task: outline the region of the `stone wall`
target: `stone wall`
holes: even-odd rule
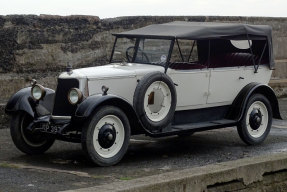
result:
[[[287,50],[287,18],[268,18],[246,17],[236,17],[172,16],[156,17],[150,16],[123,17],[108,19],[100,19],[95,16],[71,16],[63,17],[59,16],[43,15],[38,16],[32,15],[11,15],[9,16],[0,16],[0,103],[5,103],[12,94],[24,86],[28,86],[31,79],[36,78],[41,83],[52,88],[56,87],[56,78],[60,72],[64,70],[68,62],[75,68],[100,65],[108,63],[109,58],[114,39],[112,33],[136,28],[155,23],[163,23],[176,20],[195,21],[202,21],[237,22],[255,24],[265,24],[273,26],[273,36],[275,57],[277,61],[277,70],[274,71],[273,78],[287,78],[287,55],[285,54]]]

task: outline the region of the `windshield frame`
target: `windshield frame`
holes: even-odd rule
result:
[[[168,67],[170,60],[174,44],[175,38],[172,39],[168,38],[162,38],[144,37],[136,37],[135,48],[132,59],[130,62],[131,63],[143,64],[152,65],[162,66],[166,68]],[[141,62],[137,62],[135,61],[139,48],[140,41],[143,39],[147,39],[164,40],[168,40],[170,41],[169,50],[168,48],[167,58],[165,63],[157,63]],[[119,63],[113,61],[114,51],[115,53],[115,48],[119,38],[129,38],[127,37],[118,37],[116,36],[112,50],[110,58],[110,63]]]

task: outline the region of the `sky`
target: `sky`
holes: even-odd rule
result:
[[[181,15],[192,16],[206,15],[213,16],[259,16],[282,17],[287,17],[287,0],[0,0],[0,15],[19,14],[33,14],[38,15],[43,14],[60,15],[64,16],[69,15],[91,15],[98,16],[101,18],[109,18],[121,16],[155,15],[164,16],[170,15],[177,16]]]

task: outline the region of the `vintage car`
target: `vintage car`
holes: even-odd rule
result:
[[[43,153],[51,147],[55,139],[81,143],[83,149],[91,161],[101,166],[109,166],[118,163],[127,151],[131,135],[142,134],[153,137],[159,137],[175,135],[186,136],[198,131],[236,126],[241,139],[248,145],[258,144],[264,141],[269,133],[273,118],[281,119],[277,99],[273,91],[268,85],[274,65],[271,31],[270,26],[228,23],[188,22],[176,22],[151,25],[130,31],[114,34],[115,40],[110,59],[110,64],[102,66],[74,69],[68,66],[66,71],[59,76],[56,91],[42,86],[33,80],[30,87],[24,88],[11,97],[6,106],[5,112],[12,116],[11,125],[11,136],[18,149],[27,154],[36,154]]]

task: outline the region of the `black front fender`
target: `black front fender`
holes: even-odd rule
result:
[[[80,118],[88,118],[96,109],[97,108],[102,105],[107,105],[112,104],[110,105],[118,106],[121,108],[125,108],[130,111],[135,113],[135,112],[132,106],[124,99],[114,95],[104,95],[98,94],[100,95],[95,95],[87,97],[82,103],[80,103],[75,113],[75,117]]]
[[[11,97],[8,101],[5,108],[5,113],[9,115],[10,115],[17,111],[24,111],[26,112],[33,117],[34,117],[34,111],[33,109],[35,104],[31,96],[31,87],[27,87],[29,88],[24,88],[20,90]]]
[[[27,87],[20,90],[11,97],[8,101],[5,108],[5,113],[9,115],[11,115],[16,112],[19,111],[24,111],[26,112],[33,117],[35,116],[35,109],[37,105],[36,101],[32,98],[31,93],[31,87]],[[46,90],[46,94],[44,98],[39,103],[39,104],[47,109],[47,111],[51,112],[53,104],[53,102],[55,91],[51,89],[47,88],[45,88]]]
[[[123,98],[113,95],[109,94],[104,96],[99,94],[100,95],[94,95],[87,98],[80,104],[79,105],[75,113],[74,119],[82,121],[80,120],[86,119],[92,116],[94,112],[102,106],[106,105],[110,105],[118,107],[123,110],[123,111],[127,116],[130,122],[132,129],[132,134],[135,134],[142,133],[143,129],[143,127],[139,121],[135,111],[134,110],[131,104]]]
[[[282,118],[280,114],[278,101],[276,96],[272,88],[267,85],[263,84],[255,83],[250,83],[243,88],[237,96],[234,101],[227,116],[227,118],[232,119],[239,121],[241,120],[245,111],[245,107],[246,107],[248,100],[251,96],[253,94],[259,93],[265,96],[269,101],[271,105],[273,113],[273,118],[279,119],[283,119]]]

